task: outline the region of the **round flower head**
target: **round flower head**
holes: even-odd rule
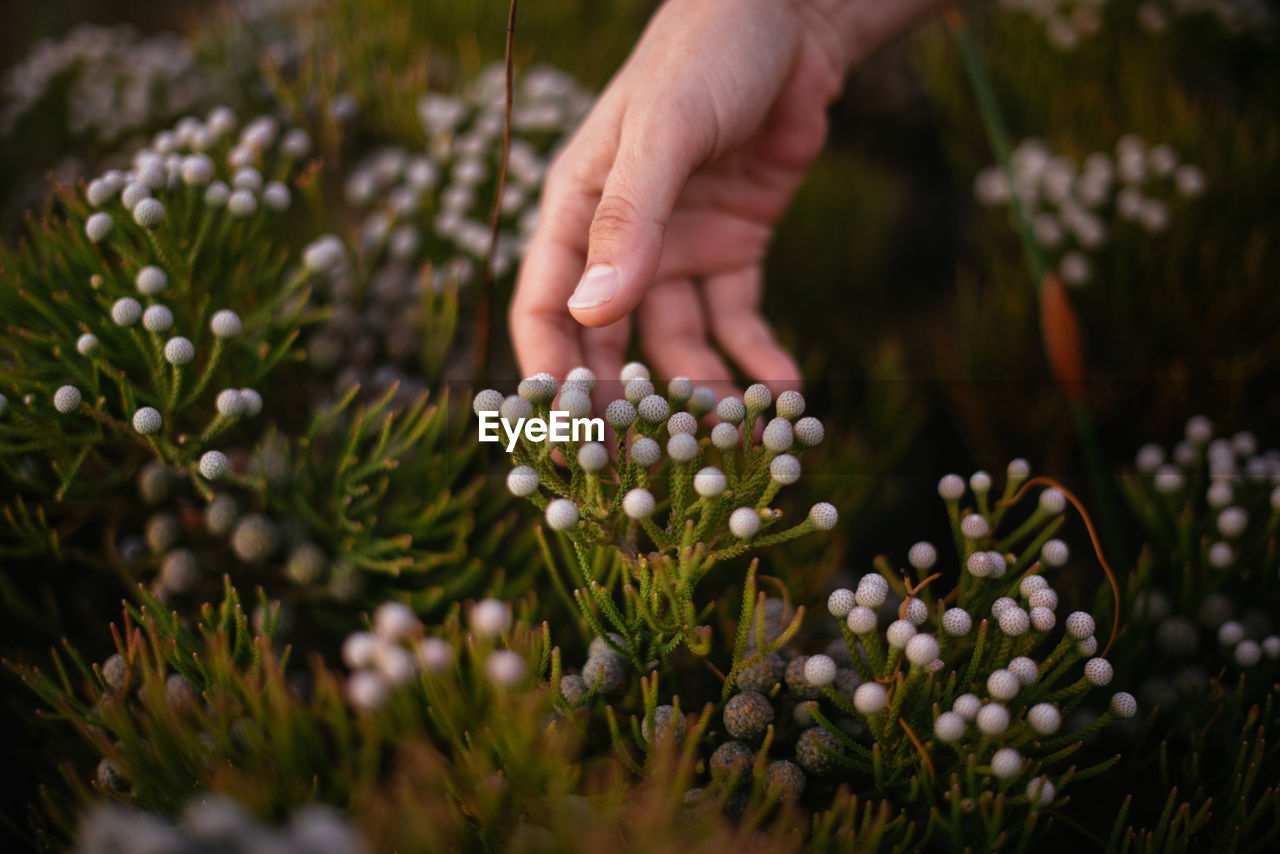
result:
[[[947,743],[954,743],[960,740],[967,727],[967,721],[957,713],[949,711],[939,715],[934,724],[934,733],[938,740]]]
[[[861,605],[856,605],[848,614],[846,618],[846,625],[855,635],[865,635],[875,631],[877,623],[875,611],[868,607]]]
[[[567,531],[578,523],[580,517],[578,507],[569,499],[560,498],[552,501],[547,505],[544,516],[548,525],[554,531]]]
[[[652,382],[645,378],[638,378],[627,382],[624,386],[624,396],[626,400],[638,406],[640,402],[646,398],[655,394],[655,388]]]
[[[485,389],[476,394],[473,400],[473,411],[478,415],[483,412],[499,412],[505,399],[501,392],[493,389]]]
[[[598,693],[607,694],[612,693],[622,687],[625,681],[625,672],[622,660],[616,656],[594,656],[588,658],[582,668],[582,677],[589,688],[593,686]]]
[[[716,407],[716,415],[722,422],[737,426],[745,419],[746,409],[742,400],[734,397],[727,397],[720,400]]]
[[[94,243],[100,242],[110,235],[114,226],[114,221],[110,214],[103,212],[98,212],[93,214],[86,220],[85,233],[88,239]]]
[[[124,187],[121,196],[121,203],[128,210],[133,211],[140,202],[151,197],[151,190],[146,184],[139,182],[133,182]]]
[[[633,441],[630,447],[630,458],[636,464],[646,468],[655,465],[660,461],[662,453],[661,448],[654,439],[647,437],[639,437]]]
[[[1057,608],[1058,602],[1058,595],[1052,588],[1044,587],[1045,588],[1034,590],[1028,597],[1028,604],[1033,608],[1046,608],[1051,611]]]
[[[387,683],[378,673],[368,670],[362,670],[355,673],[348,679],[345,690],[348,701],[355,709],[362,711],[371,711],[377,709],[385,702],[389,692],[389,687]]]
[[[696,417],[702,417],[716,408],[716,392],[704,385],[699,385],[691,395],[685,407]]]
[[[1031,608],[1029,615],[1030,621],[1035,630],[1041,632],[1047,632],[1052,630],[1056,624],[1056,616],[1050,608],[1042,606],[1036,606]],[[1043,590],[1036,593],[1044,592]]]
[[[537,491],[539,484],[539,476],[536,470],[529,466],[522,465],[514,468],[508,473],[506,481],[508,490],[517,497],[528,497]]]
[[[777,395],[776,408],[777,415],[790,421],[794,421],[803,415],[805,408],[805,400],[800,392],[793,390],[788,390]]]
[[[754,740],[764,735],[768,727],[774,721],[774,710],[766,697],[756,692],[744,691],[731,698],[726,705],[723,714],[723,721],[727,732],[736,739]]]
[[[567,389],[574,388],[584,391],[589,394],[594,390],[596,383],[596,376],[589,368],[582,366],[578,366],[569,371],[562,386]]]
[[[330,272],[342,266],[346,260],[346,249],[341,239],[334,235],[330,234],[321,237],[306,246],[303,251],[303,264],[306,269],[315,273],[321,273]]]
[[[856,603],[853,591],[846,588],[838,588],[829,595],[827,604],[829,613],[837,619],[845,619],[854,607]]]
[[[533,413],[532,404],[526,399],[517,395],[511,395],[505,398],[500,410],[501,419],[513,426],[523,419],[529,418]]]
[[[984,495],[990,491],[992,484],[992,480],[989,474],[984,471],[979,471],[970,476],[969,482],[969,486],[975,495]]]
[[[184,158],[181,168],[181,178],[184,183],[191,186],[204,186],[212,182],[215,172],[215,166],[211,158],[201,152]]]
[[[1069,557],[1069,549],[1066,543],[1059,539],[1051,539],[1044,544],[1041,551],[1041,557],[1043,562],[1047,565],[1053,567],[1061,567],[1066,563]]]
[[[1262,655],[1262,650],[1260,646],[1256,641],[1250,640],[1244,640],[1236,646],[1233,657],[1238,665],[1246,668],[1255,666],[1260,662]]]
[[[1234,494],[1231,486],[1228,482],[1222,481],[1216,481],[1209,486],[1206,492],[1206,501],[1209,506],[1215,509],[1220,509],[1227,508],[1234,499]],[[1218,524],[1221,525],[1220,519]]]
[[[993,602],[991,608],[991,615],[997,618],[1006,610],[1010,608],[1017,607],[1017,603],[1012,599],[1008,597],[1000,597]]]
[[[1217,519],[1217,527],[1222,536],[1232,538],[1240,536],[1246,529],[1248,522],[1248,513],[1241,507],[1228,507],[1220,512]]]
[[[628,491],[624,497],[622,506],[625,514],[633,520],[639,520],[648,519],[654,512],[656,503],[653,494],[647,489],[637,488]]]
[[[966,693],[956,698],[952,706],[952,711],[966,721],[973,722],[983,707],[981,699],[973,693]]]
[[[132,426],[139,434],[150,435],[158,432],[162,426],[162,417],[160,412],[153,407],[145,406],[138,409],[134,414],[132,420]]]
[[[795,484],[801,477],[801,465],[798,459],[789,454],[781,454],[770,461],[769,469],[771,477],[774,482],[784,486]]]
[[[1092,616],[1086,612],[1077,611],[1071,613],[1066,620],[1066,629],[1069,635],[1077,640],[1081,640],[1094,634],[1096,628],[1096,624]]]
[[[946,610],[942,616],[941,623],[944,633],[956,637],[966,636],[972,630],[972,618],[967,611],[959,607],[953,607]]]
[[[1030,619],[1027,612],[1015,606],[1006,609],[999,615],[998,620],[1002,632],[1011,637],[1017,637],[1026,633],[1030,627]]]
[[[240,388],[239,392],[241,400],[244,406],[244,416],[252,418],[256,416],[262,411],[263,405],[263,400],[260,394],[256,390],[249,388]]]
[[[683,411],[672,414],[667,421],[667,428],[669,435],[686,434],[695,435],[698,427],[697,420],[692,414]]]
[[[997,669],[991,673],[987,680],[986,686],[989,696],[995,700],[1006,701],[1016,696],[1021,689],[1022,685],[1019,679],[1013,673],[1006,669]]]
[[[313,584],[320,580],[326,568],[327,560],[325,553],[319,547],[312,543],[304,542],[293,548],[290,552],[285,565],[284,573],[287,578],[297,584],[305,586]]]
[[[998,735],[1006,731],[1010,723],[1010,715],[1005,706],[998,702],[993,702],[985,705],[977,712],[975,720],[979,729],[983,734],[991,736]]]
[[[1157,492],[1166,495],[1171,495],[1180,491],[1183,487],[1185,480],[1183,473],[1176,465],[1167,464],[1159,467],[1153,476],[1153,485]]]
[[[133,209],[133,217],[136,223],[145,228],[154,228],[162,222],[165,216],[165,207],[158,199],[148,198],[139,202]]]
[[[1272,635],[1268,635],[1262,642],[1260,646],[1262,651],[1271,660],[1280,659],[1280,636]]]
[[[287,210],[291,202],[291,195],[287,187],[282,183],[273,181],[267,184],[263,192],[263,201],[267,208],[274,211],[282,211]]]
[[[210,321],[210,329],[217,338],[231,338],[239,335],[242,329],[242,322],[237,313],[228,309],[216,311]]]
[[[1040,735],[1051,735],[1057,732],[1062,722],[1061,714],[1056,706],[1051,703],[1044,702],[1035,705],[1027,712],[1027,719],[1032,728]]]
[[[794,439],[798,445],[805,448],[817,446],[824,440],[825,432],[822,423],[814,417],[806,416],[796,421],[793,428]]]
[[[731,512],[728,523],[731,533],[739,539],[748,540],[757,533],[760,527],[760,517],[755,509],[748,507],[741,507]]]
[[[1046,776],[1039,776],[1029,782],[1026,789],[1027,796],[1033,806],[1047,806],[1053,802],[1056,792],[1054,785]]]
[[[219,451],[212,450],[204,453],[199,460],[199,470],[202,476],[209,480],[217,480],[225,476],[229,470],[229,462],[225,454]]]
[[[939,656],[940,647],[936,638],[927,634],[917,634],[908,641],[905,648],[905,656],[911,664],[920,667],[926,667],[932,664]]]
[[[132,325],[140,319],[143,313],[142,307],[138,301],[130,297],[124,297],[115,301],[111,310],[111,317],[116,326],[127,327]]]
[[[594,474],[604,470],[607,466],[609,461],[608,452],[602,443],[596,442],[582,444],[577,453],[577,463],[585,472]]]
[[[960,526],[961,532],[967,539],[974,540],[980,539],[988,534],[990,530],[989,524],[985,517],[977,513],[966,515],[962,520]]]
[[[804,676],[809,685],[820,687],[831,684],[834,680],[836,673],[836,666],[834,661],[826,655],[819,654],[807,657],[804,667]]]
[[[770,421],[763,432],[762,441],[765,448],[774,453],[783,453],[791,447],[794,441],[794,433],[791,423],[784,418],[776,417]]]
[[[743,402],[748,409],[761,413],[773,403],[773,397],[768,387],[760,383],[756,383],[747,388],[743,396]]]
[[[940,479],[937,488],[938,493],[941,498],[946,501],[957,501],[964,495],[965,489],[965,482],[959,475],[953,474],[948,474]]]
[[[1185,428],[1185,435],[1188,440],[1195,444],[1203,445],[1209,442],[1213,435],[1213,428],[1212,421],[1206,416],[1202,414],[1197,414],[1188,419]]]
[[[981,579],[992,575],[992,567],[989,553],[984,551],[977,551],[970,554],[966,562],[966,567],[970,574]]]
[[[468,616],[469,625],[476,634],[484,638],[495,639],[501,636],[511,626],[512,620],[511,608],[504,602],[494,598],[486,598],[476,603],[472,608]]]
[[[522,683],[527,673],[527,666],[523,658],[513,651],[504,649],[491,652],[485,661],[485,673],[490,682],[500,689],[508,689],[516,687]]]
[[[714,498],[722,494],[727,487],[727,478],[719,468],[713,467],[705,467],[696,472],[693,478],[693,486],[698,495],[705,498]]]
[[[623,431],[633,423],[636,417],[635,407],[628,401],[623,399],[616,399],[607,405],[604,416],[607,423],[616,431]]]
[[[375,611],[373,617],[373,630],[376,635],[389,640],[395,641],[407,637],[415,632],[420,626],[420,622],[411,608],[402,602],[388,601],[380,605]]]
[[[1164,449],[1157,444],[1149,443],[1139,449],[1135,457],[1135,466],[1140,473],[1147,475],[1153,474],[1166,460]]]
[[[692,435],[685,433],[677,433],[669,438],[666,446],[668,456],[677,463],[689,463],[697,456],[699,448],[698,440]]]
[[[1218,630],[1218,642],[1225,647],[1233,647],[1245,638],[1245,628],[1239,621],[1231,620],[1221,624]]]
[[[1097,651],[1098,646],[1096,636],[1092,635],[1077,642],[1077,649],[1082,656],[1093,656]]]
[[[244,399],[239,390],[235,389],[223,389],[217,396],[215,403],[217,411],[224,417],[238,417],[244,414],[247,407]]]
[[[1224,569],[1230,566],[1234,561],[1234,553],[1230,545],[1224,542],[1216,542],[1210,545],[1207,554],[1208,561],[1211,566],[1218,569]]]
[[[534,405],[549,404],[554,398],[558,390],[558,383],[552,375],[546,372],[540,372],[524,379],[518,385],[518,393],[520,397],[524,398]]]
[[[99,348],[99,339],[94,335],[90,333],[85,333],[77,338],[76,348],[79,353],[83,355],[88,356],[96,352]]]
[[[100,207],[108,202],[120,188],[116,183],[101,178],[90,181],[86,191],[86,199],[92,207]]]
[[[172,311],[164,305],[157,304],[148,307],[143,313],[142,322],[144,328],[148,331],[154,333],[166,332],[173,325],[174,319]]]
[[[1113,677],[1114,673],[1112,665],[1103,658],[1093,658],[1085,663],[1085,677],[1092,685],[1103,686],[1109,683]]]
[[[807,521],[818,531],[828,531],[833,529],[838,521],[838,512],[832,504],[825,502],[820,502],[811,506]]]
[[[176,336],[171,338],[164,345],[164,356],[167,362],[175,366],[181,366],[190,363],[195,357],[195,347],[189,339],[181,336]]]
[[[1056,515],[1062,513],[1066,505],[1066,500],[1065,496],[1061,491],[1054,488],[1049,488],[1041,492],[1038,501],[1038,505],[1041,510],[1047,514]]]
[[[853,703],[856,710],[865,715],[872,715],[883,711],[887,706],[887,693],[884,687],[876,682],[868,682],[858,686],[854,693]]]
[[[585,418],[590,416],[591,410],[591,401],[588,393],[580,389],[570,388],[561,393],[557,409],[568,413],[569,418]]]
[[[168,283],[167,275],[162,269],[156,266],[145,266],[135,275],[135,284],[139,292],[148,296],[155,296],[164,291]]]
[[[1026,597],[1033,595],[1036,591],[1048,588],[1049,584],[1046,578],[1040,575],[1028,575],[1021,580],[1019,584],[1019,590],[1022,595]]]
[[[990,577],[994,578],[998,578],[1003,576],[1007,568],[1007,562],[1003,555],[995,551],[989,551],[987,554],[989,562],[990,572]]]
[[[619,376],[620,381],[624,383],[637,379],[650,380],[650,373],[647,367],[643,364],[639,362],[630,362],[621,369]]]
[[[904,649],[911,638],[915,636],[917,632],[916,626],[908,620],[900,619],[891,623],[886,631],[886,638],[889,646],[894,649]]]
[[[735,449],[738,444],[740,436],[738,428],[731,424],[722,422],[714,427],[711,432],[711,440],[713,445],[722,452],[729,452]]]
[[[257,199],[252,190],[241,188],[231,192],[226,202],[227,210],[233,217],[246,218],[256,213],[258,206]]]
[[[908,553],[908,563],[914,568],[920,571],[931,569],[937,561],[937,549],[929,542],[921,541],[913,545]]]
[[[1030,474],[1030,466],[1026,459],[1020,458],[1015,458],[1008,463],[1006,470],[1006,475],[1008,479],[1012,484],[1017,485],[1026,479]]]
[[[917,598],[908,598],[905,604],[905,618],[914,625],[919,626],[924,624],[928,618],[928,608],[922,600]]]
[[[1014,778],[1021,772],[1024,762],[1023,758],[1015,748],[1004,748],[999,750],[992,756],[991,763],[992,771],[996,777],[1005,780]]]
[[[53,397],[53,405],[60,414],[71,414],[79,408],[82,398],[80,391],[73,385],[64,385],[57,389]]]
[[[1136,700],[1131,693],[1123,692],[1118,692],[1111,697],[1110,707],[1113,713],[1118,717],[1124,719],[1132,718],[1136,715],[1138,707]]]
[[[869,573],[861,578],[857,586],[855,594],[857,604],[873,609],[881,607],[886,600],[889,587],[887,581],[877,573]]]
[[[231,194],[231,190],[224,182],[218,181],[212,181],[205,190],[203,196],[203,200],[206,206],[213,208],[220,208],[227,204]]]
[[[827,730],[816,725],[804,731],[796,741],[796,759],[803,768],[813,774],[826,774],[836,770],[837,764],[830,754],[842,752],[840,742]]]

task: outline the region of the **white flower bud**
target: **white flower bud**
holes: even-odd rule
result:
[[[1066,505],[1066,497],[1060,490],[1053,488],[1049,488],[1041,492],[1038,501],[1039,509],[1048,514],[1055,515],[1062,513],[1065,509]]]
[[[1006,597],[1000,597],[993,602],[991,609],[991,614],[998,619],[1000,615],[1009,609],[1017,607],[1017,603],[1012,598]]]
[[[1027,713],[1027,719],[1033,730],[1040,735],[1044,736],[1051,735],[1057,732],[1061,725],[1062,719],[1061,714],[1054,704],[1046,702],[1042,702],[1031,707]]]
[[[589,368],[582,366],[578,366],[569,371],[563,384],[565,389],[574,388],[582,390],[589,394],[594,391],[596,383],[596,376]]]
[[[320,237],[306,246],[303,251],[303,263],[306,269],[314,273],[325,273],[330,272],[344,265],[346,261],[346,249],[341,239],[334,235],[330,234]]]
[[[705,498],[715,498],[722,494],[727,487],[727,480],[723,472],[715,467],[704,467],[693,476],[693,486],[698,495]]]
[[[1118,692],[1111,697],[1110,707],[1113,713],[1118,717],[1124,719],[1129,719],[1136,715],[1138,708],[1137,702],[1133,695],[1127,692]]]
[[[971,540],[977,540],[987,535],[990,531],[989,524],[985,517],[979,514],[969,514],[962,518],[960,528],[964,537]]]
[[[745,418],[745,405],[742,400],[734,397],[726,397],[717,403],[716,412],[717,416],[722,422],[736,426],[742,423]]]
[[[781,454],[770,461],[770,474],[773,481],[783,486],[792,485],[800,479],[801,473],[801,464],[795,457],[788,454]]]
[[[1014,778],[1021,772],[1024,762],[1022,757],[1015,748],[1002,748],[993,755],[991,761],[991,767],[995,776],[1001,779],[1006,780]]]
[[[1112,665],[1103,658],[1093,658],[1085,663],[1085,677],[1092,685],[1103,686],[1109,683],[1113,677],[1114,673]]]
[[[249,388],[241,388],[239,392],[241,400],[244,406],[244,416],[251,418],[256,416],[262,411],[263,405],[263,400],[260,394],[256,390]]]
[[[513,619],[511,610],[506,603],[495,598],[486,598],[476,603],[472,608],[468,616],[471,629],[482,638],[497,639],[510,628]]]
[[[548,525],[554,531],[567,531],[578,523],[580,516],[578,508],[570,499],[559,498],[552,501],[547,505],[544,516]]]
[[[887,692],[883,686],[875,682],[867,682],[860,685],[855,689],[853,701],[856,710],[865,715],[871,715],[883,711],[887,706]]]
[[[716,404],[716,398],[714,390],[706,386],[695,387],[687,403],[687,408],[689,412],[699,418],[711,412]]]
[[[1213,428],[1212,421],[1206,416],[1202,414],[1197,414],[1188,419],[1185,428],[1186,439],[1194,444],[1201,445],[1207,444],[1213,436]]]
[[[908,563],[917,570],[924,571],[931,569],[937,561],[937,549],[929,542],[921,541],[913,545],[908,553]]]
[[[199,470],[202,476],[208,480],[217,480],[225,476],[229,470],[229,462],[225,454],[216,450],[210,450],[201,455],[199,462]]]
[[[698,440],[692,435],[685,433],[677,433],[669,438],[666,446],[668,455],[675,463],[690,463],[698,454],[699,446]]]
[[[622,505],[624,512],[630,519],[637,520],[648,519],[653,513],[657,504],[653,495],[648,489],[636,488],[627,492],[623,499]]]
[[[124,297],[115,301],[111,310],[111,316],[113,321],[117,326],[126,327],[133,325],[141,318],[143,311],[139,302],[131,297]]]
[[[1020,458],[1015,458],[1008,463],[1006,470],[1006,475],[1009,481],[1015,485],[1020,483],[1030,476],[1030,466],[1027,460]]]
[[[154,228],[162,222],[165,216],[165,206],[158,200],[150,198],[141,200],[133,209],[133,218],[138,225],[147,228]]]
[[[206,206],[213,208],[220,208],[227,204],[231,193],[230,189],[224,182],[218,181],[213,181],[206,189],[203,195],[203,200]]]
[[[998,735],[1006,731],[1010,722],[1010,715],[1005,706],[997,702],[992,702],[983,706],[976,716],[976,722],[979,729],[983,734],[990,736]]]
[[[834,529],[838,521],[838,512],[832,504],[825,502],[819,502],[812,506],[808,515],[808,521],[817,531],[828,531]]]
[[[630,449],[630,458],[636,464],[646,468],[655,465],[660,461],[662,453],[661,448],[656,441],[648,437],[639,437],[632,442]]]
[[[862,605],[856,605],[848,614],[846,618],[846,626],[856,635],[865,635],[874,631],[877,623],[876,614],[872,609]]]
[[[655,388],[652,382],[646,378],[638,378],[627,382],[624,386],[624,397],[631,403],[638,406],[645,398],[655,395]]]
[[[889,586],[886,580],[877,573],[869,573],[861,578],[856,588],[855,597],[858,605],[864,606],[873,609],[881,607],[886,600]]]
[[[1056,792],[1054,785],[1046,776],[1039,776],[1029,782],[1026,790],[1027,796],[1033,806],[1047,806],[1053,802]]]
[[[783,453],[792,446],[794,439],[792,424],[784,418],[778,417],[770,421],[763,432],[762,443],[767,450],[776,453]]]
[[[853,591],[846,588],[838,588],[829,595],[827,605],[829,613],[837,619],[845,619],[855,606],[856,602]]]
[[[1183,487],[1185,480],[1183,473],[1176,465],[1167,464],[1159,467],[1153,476],[1153,485],[1156,491],[1164,495],[1173,495],[1180,491]]]
[[[1243,625],[1237,621],[1231,620],[1221,624],[1218,630],[1218,642],[1225,647],[1233,647],[1245,638],[1245,630]]]
[[[1029,598],[1034,592],[1048,588],[1049,584],[1047,580],[1043,576],[1034,574],[1023,577],[1019,584],[1019,590],[1022,595]]]
[[[986,685],[989,696],[996,700],[1006,701],[1015,697],[1021,689],[1021,683],[1015,675],[1006,669],[997,669],[989,675]]]
[[[158,432],[162,426],[162,417],[160,412],[153,407],[145,406],[138,409],[134,414],[132,420],[132,426],[139,434],[150,435]]]
[[[971,553],[966,562],[966,568],[973,577],[983,578],[991,575],[992,565],[989,552],[981,551]]]
[[[1092,635],[1077,642],[1077,649],[1082,656],[1093,656],[1097,651],[1098,646],[1096,636]]]
[[[190,363],[195,357],[195,347],[189,339],[181,336],[176,336],[171,338],[164,345],[164,356],[167,362],[175,366],[181,366]]]
[[[730,423],[719,423],[711,430],[711,440],[713,445],[723,453],[731,452],[737,447],[740,437],[739,429]]]
[[[940,497],[946,501],[957,501],[964,495],[965,489],[965,482],[959,475],[953,474],[946,474],[938,483],[937,490]]]
[[[77,338],[76,349],[81,355],[90,356],[98,350],[100,345],[99,339],[91,333],[84,333]]]
[[[905,647],[905,654],[908,661],[913,665],[920,667],[926,667],[932,664],[939,656],[940,647],[936,638],[927,634],[917,634],[909,639]]]
[[[1017,656],[1010,661],[1006,669],[1015,676],[1022,685],[1029,685],[1035,682],[1038,676],[1038,667],[1032,658],[1024,656]]]
[[[776,409],[777,415],[790,421],[794,421],[803,415],[805,408],[805,400],[800,392],[793,390],[787,390],[779,394],[776,401]]]
[[[142,320],[143,327],[148,331],[154,333],[164,332],[172,327],[174,320],[172,311],[164,305],[157,304],[148,307],[143,313]]]
[[[1047,632],[1052,630],[1056,624],[1056,616],[1052,609],[1043,606],[1031,607],[1029,616],[1032,625],[1038,632]]]
[[[621,369],[619,376],[620,380],[624,383],[637,379],[649,380],[651,378],[648,368],[640,362],[630,362]]]
[[[1017,637],[1026,633],[1030,627],[1030,619],[1027,612],[1015,606],[1006,609],[999,615],[998,620],[1002,632],[1011,637]]]
[[[454,661],[454,654],[452,646],[446,641],[439,638],[430,637],[420,640],[415,647],[415,654],[422,667],[427,671],[433,673],[441,673],[449,669]]]
[[[373,629],[375,634],[386,640],[397,641],[414,633],[421,625],[413,610],[406,604],[396,601],[388,601],[380,605],[375,611],[373,617]]]
[[[1071,612],[1066,621],[1066,629],[1069,635],[1077,640],[1081,640],[1095,633],[1096,627],[1095,619],[1089,614],[1082,611]]]
[[[1228,538],[1235,538],[1244,533],[1248,523],[1248,514],[1242,507],[1228,507],[1220,512],[1217,519],[1217,527],[1222,536]]]
[[[948,711],[939,715],[934,724],[934,734],[941,741],[945,743],[954,743],[960,740],[967,727],[967,721],[957,713]]]
[[[908,620],[900,619],[890,624],[886,632],[886,639],[890,647],[894,649],[904,649],[911,638],[915,636],[917,632],[916,626]]]
[[[696,435],[698,426],[697,419],[690,413],[681,411],[673,414],[667,420],[667,428],[669,435],[685,434]]]
[[[1164,464],[1166,459],[1164,449],[1157,444],[1149,443],[1141,447],[1138,451],[1135,458],[1135,466],[1140,473],[1146,475],[1152,475],[1160,466]]]
[[[922,600],[917,598],[908,598],[905,604],[905,618],[914,625],[919,626],[924,624],[928,618],[928,608]]]
[[[598,442],[590,442],[582,445],[579,449],[577,455],[577,461],[580,467],[586,472],[593,474],[601,472],[608,466],[609,460],[608,452],[604,445]]]
[[[140,182],[132,182],[125,186],[121,194],[121,203],[128,210],[133,211],[139,203],[146,199],[151,198],[151,191],[149,187]]]
[[[1033,591],[1028,597],[1028,604],[1033,608],[1042,607],[1051,610],[1055,610],[1058,604],[1058,595],[1052,588],[1046,587],[1045,588]]]
[[[736,537],[744,540],[749,539],[757,533],[760,527],[760,517],[755,509],[748,507],[740,507],[731,513],[728,522],[731,533]]]
[[[523,658],[512,650],[494,650],[485,661],[485,673],[489,680],[499,689],[510,689],[519,686],[524,680],[527,673],[527,666]]]
[[[217,338],[231,338],[239,335],[242,330],[242,323],[237,313],[228,309],[223,309],[214,313],[210,321],[210,329]]]
[[[377,648],[379,644],[376,636],[370,632],[363,631],[350,634],[344,640],[341,650],[341,656],[346,666],[352,669],[358,669],[372,666]]]
[[[1051,539],[1044,544],[1041,551],[1041,558],[1046,565],[1053,567],[1061,567],[1066,563],[1069,557],[1069,549],[1066,543],[1059,539]]]
[[[984,495],[990,491],[992,484],[992,480],[989,474],[984,471],[979,471],[970,476],[969,482],[969,486],[975,495]]]
[[[53,396],[53,405],[60,414],[71,414],[79,408],[82,401],[81,392],[73,385],[63,385],[56,390]]]
[[[267,184],[263,192],[263,201],[267,208],[277,212],[287,210],[291,202],[291,195],[287,187],[283,183],[274,181]]]
[[[953,702],[952,711],[958,715],[967,722],[973,722],[983,707],[981,699],[974,694],[970,693],[966,693],[956,698]]]
[[[631,426],[636,417],[636,411],[634,406],[628,401],[621,399],[616,399],[607,405],[605,412],[605,421],[615,430],[620,432]]]
[[[804,667],[804,676],[807,683],[812,686],[821,687],[831,684],[835,677],[836,671],[836,665],[830,657],[822,654],[810,656],[806,659]]]
[[[825,431],[821,422],[814,417],[806,416],[796,421],[793,428],[794,439],[798,445],[805,448],[817,446],[822,442],[825,436]]]
[[[650,424],[660,424],[667,420],[670,413],[670,406],[666,399],[659,395],[651,393],[641,399],[637,405],[637,413],[642,420]]]
[[[507,474],[506,485],[512,495],[519,497],[528,497],[537,491],[540,481],[537,471],[529,466],[522,465],[514,468]]]
[[[954,607],[946,610],[943,615],[941,621],[944,632],[954,637],[962,637],[968,634],[972,628],[972,619],[969,613],[962,608]]]
[[[230,418],[242,416],[247,408],[247,404],[239,390],[227,388],[220,391],[215,400],[215,406],[220,415]]]
[[[353,674],[348,680],[346,686],[346,696],[352,706],[361,711],[372,711],[382,706],[385,702],[389,694],[389,688],[384,678],[374,671],[363,670]]]

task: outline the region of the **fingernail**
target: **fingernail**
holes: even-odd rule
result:
[[[571,308],[579,309],[596,307],[610,300],[618,288],[618,273],[612,266],[605,264],[597,264],[587,270],[567,304]]]

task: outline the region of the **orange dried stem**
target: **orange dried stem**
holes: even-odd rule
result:
[[[899,722],[903,729],[914,745],[918,752],[929,774],[931,784],[936,781],[936,772],[930,757],[922,744],[904,719],[900,717]]]

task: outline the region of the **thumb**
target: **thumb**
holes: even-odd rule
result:
[[[677,117],[659,121],[624,121],[616,156],[591,222],[585,271],[567,305],[574,318],[586,326],[597,327],[614,323],[628,314],[640,303],[657,273],[666,225],[695,163],[703,157],[704,149]]]

